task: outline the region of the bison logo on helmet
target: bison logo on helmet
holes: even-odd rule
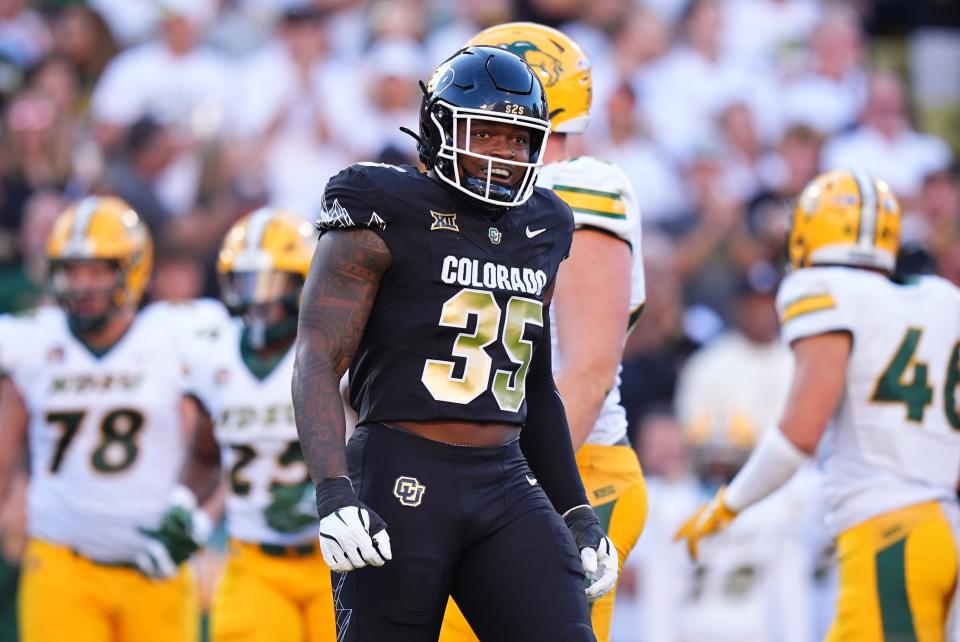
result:
[[[540,77],[545,87],[551,86],[558,81],[562,70],[562,64],[558,59],[548,54],[529,41],[518,41],[500,44],[499,46],[521,57]]]

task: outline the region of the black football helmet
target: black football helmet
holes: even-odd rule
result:
[[[489,206],[511,207],[523,204],[532,194],[550,130],[549,114],[544,90],[538,77],[519,56],[500,48],[481,46],[472,46],[460,50],[440,65],[434,72],[426,85],[420,112],[418,148],[420,158],[426,167],[433,170],[442,181]],[[470,151],[468,146],[472,121],[481,120],[518,125],[530,132],[530,162],[507,160]],[[492,182],[493,163],[517,166],[525,171],[521,180],[512,187]],[[487,164],[486,177],[465,175],[457,159],[460,153],[485,160]],[[458,125],[465,122],[465,140],[457,140]]]

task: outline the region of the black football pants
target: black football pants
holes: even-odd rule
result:
[[[482,642],[595,642],[584,592],[584,579],[580,559],[571,535],[534,478],[516,442],[501,446],[479,448],[448,445],[425,439],[379,424],[358,426],[347,447],[351,479],[360,498],[386,521],[394,559],[379,568],[366,568],[332,576],[339,642],[432,642],[437,640],[448,595],[452,595]]]

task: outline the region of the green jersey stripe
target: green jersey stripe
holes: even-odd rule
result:
[[[615,213],[592,209],[582,208],[572,208],[573,213],[592,215],[621,220],[626,218],[626,213]]]
[[[620,193],[614,192],[608,192],[579,187],[563,185],[554,185],[552,189],[555,191],[564,191],[608,198],[619,200],[622,198]]]

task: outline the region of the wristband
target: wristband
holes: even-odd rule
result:
[[[359,501],[352,486],[352,482],[346,475],[333,478],[328,478],[316,485],[316,500],[319,518],[322,518],[345,506],[352,505],[358,505]]]

